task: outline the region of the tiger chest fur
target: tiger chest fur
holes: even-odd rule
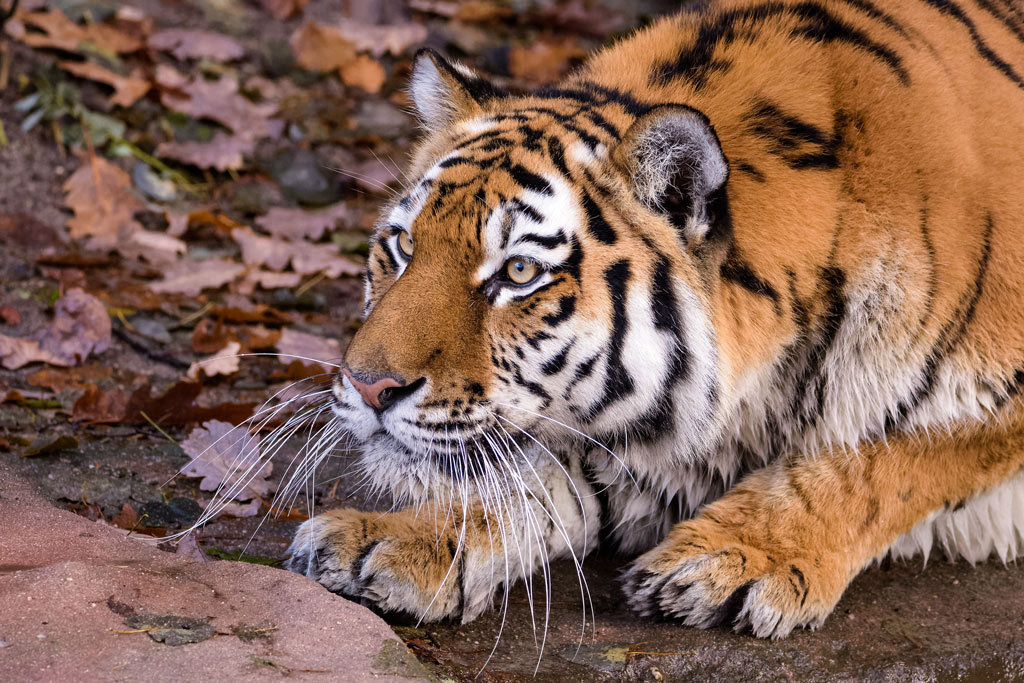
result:
[[[348,348],[331,397],[335,418],[360,446],[362,470],[372,483],[417,506],[383,515],[336,509],[305,522],[292,545],[290,565],[335,591],[429,619],[476,617],[504,590],[558,556],[577,560],[605,540],[640,554],[626,575],[625,590],[633,608],[703,627],[723,623],[774,638],[823,621],[859,569],[882,554],[928,553],[934,544],[970,560],[1016,557],[1024,540],[1024,446],[1019,389],[1024,373],[1024,54],[1022,14],[1007,2],[804,0],[702,2],[595,55],[566,81],[535,93],[510,95],[467,68],[424,50],[415,61],[410,90],[425,131],[402,194],[383,212],[372,245],[366,279],[365,322]]]

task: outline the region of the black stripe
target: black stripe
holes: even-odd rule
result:
[[[556,234],[547,236],[528,233],[517,237],[517,243],[522,242],[533,243],[548,249],[552,249],[568,243],[564,233],[559,230]]]
[[[869,35],[835,17],[820,5],[808,1],[789,6],[779,2],[769,2],[758,5],[731,10],[709,17],[703,22],[693,43],[680,48],[675,58],[658,63],[651,72],[650,85],[664,87],[676,79],[683,78],[699,89],[704,87],[713,75],[727,71],[733,66],[729,60],[715,57],[715,50],[741,40],[748,40],[756,36],[761,25],[775,17],[791,17],[797,21],[791,32],[791,36],[826,43],[842,43],[870,53],[885,63],[899,78],[905,86],[910,82],[899,55],[887,47],[872,40]]]
[[[793,169],[833,169],[839,166],[838,154],[839,138],[837,134],[826,134],[818,127],[782,110],[774,104],[766,100],[761,100],[747,115],[748,120],[747,129],[768,142],[768,151],[782,159]]]
[[[968,31],[976,51],[991,65],[996,68],[1019,87],[1024,88],[1024,79],[1007,63],[1000,58],[986,43],[980,35],[976,26],[959,5],[951,0],[923,0],[944,14],[951,17],[963,25]]]
[[[752,268],[742,257],[734,243],[720,269],[722,279],[735,283],[754,294],[770,299],[777,314],[782,314],[780,298],[775,288],[768,282],[762,279],[754,272]]]
[[[575,342],[570,341],[553,357],[542,365],[541,371],[547,375],[553,375],[558,373],[565,367],[569,351]]]
[[[550,196],[554,194],[554,191],[550,184],[542,177],[530,171],[520,164],[516,163],[507,164],[503,165],[503,167],[517,184],[529,190],[545,195]]]
[[[565,163],[564,147],[559,139],[552,135],[547,138],[548,153],[552,162],[567,180],[573,180]]]
[[[991,239],[994,229],[994,221],[989,213],[985,220],[985,229],[978,269],[971,292],[961,297],[961,304],[940,331],[936,341],[925,360],[917,387],[909,397],[900,402],[895,411],[887,420],[885,426],[886,431],[892,431],[902,426],[920,404],[929,398],[934,390],[939,368],[950,352],[961,342],[976,312],[976,308],[981,296],[990,261],[992,248]]]
[[[630,262],[625,259],[615,262],[604,270],[604,278],[612,305],[612,318],[611,335],[607,345],[608,350],[605,381],[602,395],[596,403],[582,411],[577,411],[582,420],[591,421],[610,404],[633,393],[635,389],[633,381],[622,361],[622,351],[629,324],[626,308],[627,289],[631,276]]]
[[[588,192],[584,191],[582,199],[588,222],[588,228],[597,240],[605,244],[614,244],[617,239],[617,235],[605,218],[600,208],[593,199]]]
[[[554,313],[543,316],[542,321],[551,326],[555,326],[567,320],[575,312],[576,297],[572,295],[561,296],[558,302],[559,309]]]

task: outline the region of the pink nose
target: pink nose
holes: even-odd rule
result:
[[[348,368],[342,368],[342,372],[360,394],[366,404],[376,409],[381,410],[384,406],[381,401],[381,395],[384,390],[405,386],[391,377],[385,377],[369,384],[360,381],[352,374]]]

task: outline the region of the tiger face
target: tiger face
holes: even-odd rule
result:
[[[612,102],[582,108],[579,99],[551,96],[506,97],[474,74],[429,52],[418,56],[411,90],[430,134],[415,155],[411,185],[383,213],[372,241],[366,285],[365,322],[346,351],[343,370],[334,384],[335,412],[361,443],[365,469],[374,481],[395,493],[421,497],[499,451],[514,457],[538,449],[549,452],[561,443],[582,437],[601,444],[634,436],[671,438],[673,453],[688,453],[708,441],[705,432],[714,399],[715,352],[707,311],[708,277],[724,230],[716,204],[728,170],[712,129],[698,113],[678,108],[639,116]],[[704,256],[692,260],[680,249],[657,248],[655,244],[681,244],[684,238]],[[584,132],[572,122],[581,115],[598,124],[599,135]],[[680,189],[689,196],[685,202],[673,197]],[[680,152],[690,156],[687,165],[677,162]]]

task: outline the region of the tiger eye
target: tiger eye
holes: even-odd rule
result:
[[[523,285],[528,283],[534,279],[538,273],[537,265],[524,259],[510,259],[506,265],[506,273],[509,280],[516,284]]]
[[[404,230],[399,233],[398,240],[399,248],[406,257],[411,257],[413,253],[413,241],[409,232]]]

